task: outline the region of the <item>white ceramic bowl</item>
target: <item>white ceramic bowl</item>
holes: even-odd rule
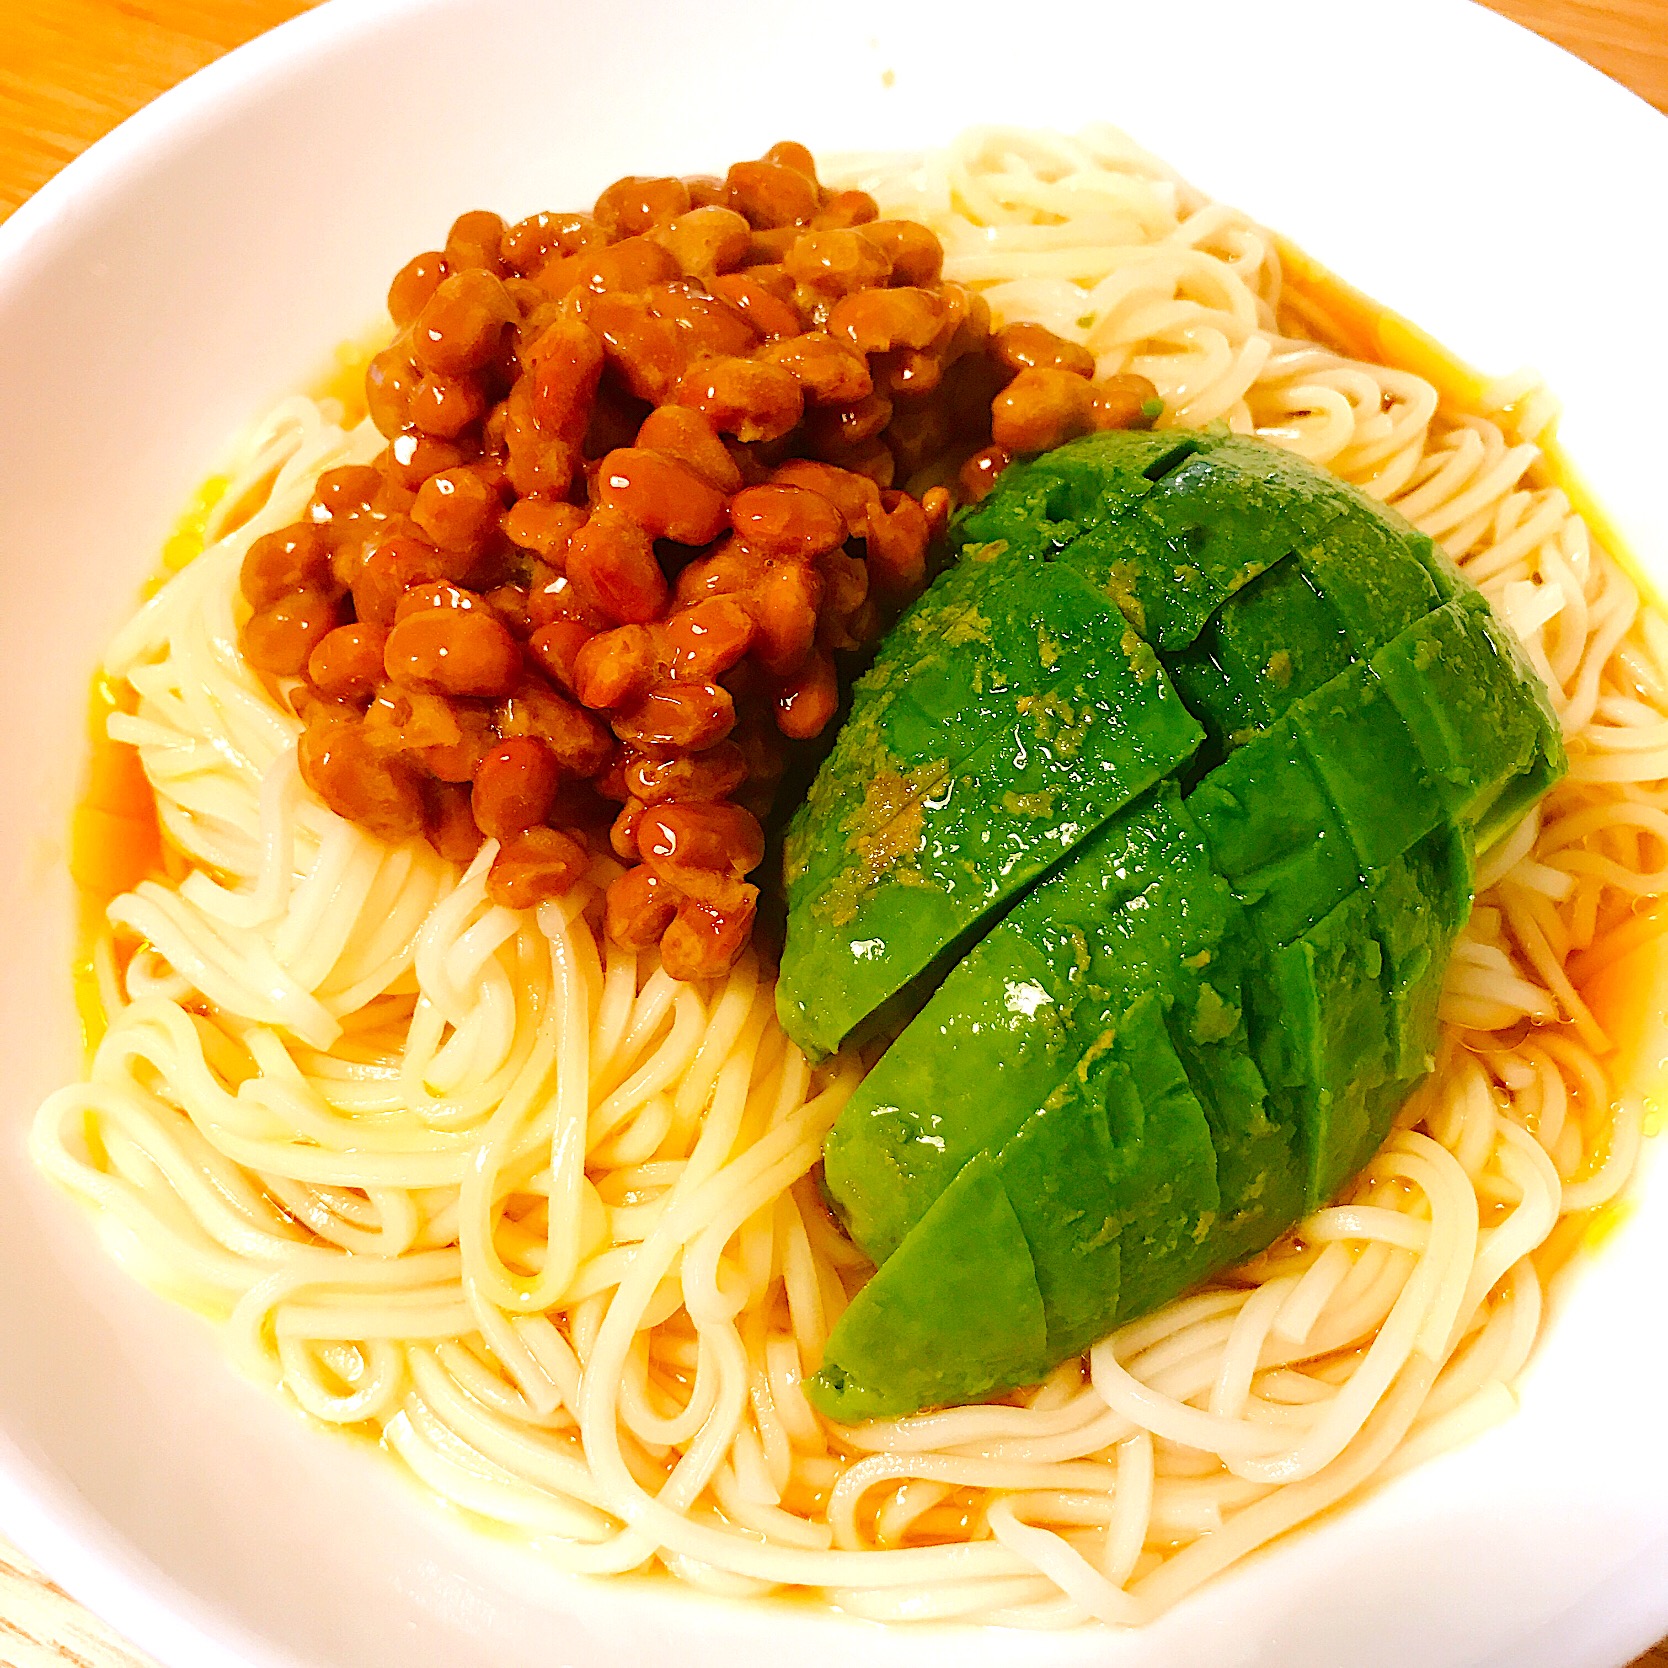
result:
[[[207,1327],[133,1286],[101,1253],[86,1221],[30,1172],[23,1135],[37,1100],[78,1068],[67,976],[71,929],[61,838],[78,768],[86,678],[177,510],[239,429],[375,316],[390,272],[471,205],[509,212],[582,203],[621,172],[712,169],[789,134],[825,150],[930,144],[982,119],[1068,127],[1108,118],[1493,370],[1533,361],[1567,401],[1566,441],[1646,560],[1668,576],[1662,449],[1668,351],[1660,294],[1668,260],[1668,123],[1576,61],[1459,0],[1361,6],[1342,0],[1082,0],[1005,7],[853,0],[842,4],[540,0],[338,1],[207,70],[106,139],[0,229],[0,700],[13,716],[0,741],[7,810],[0,822],[0,1061],[0,1527],[169,1668],[591,1668],[639,1662],[910,1665],[1011,1663],[1392,1668],[1612,1668],[1668,1629],[1668,1330],[1660,1324],[1668,1245],[1668,1167],[1645,1177],[1639,1210],[1570,1288],[1510,1424],[1250,1563],[1137,1636],[887,1631],[799,1608],[730,1606],[655,1586],[584,1586],[449,1519],[373,1454],[318,1433],[225,1367]]]

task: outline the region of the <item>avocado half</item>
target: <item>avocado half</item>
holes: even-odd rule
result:
[[[1438,994],[1453,941],[1469,914],[1477,855],[1512,826],[1567,768],[1559,726],[1543,685],[1485,601],[1433,542],[1388,508],[1278,448],[1223,432],[1099,433],[1015,466],[951,530],[952,563],[888,636],[786,840],[788,924],[776,1002],[784,1027],[810,1056],[897,1032],[827,1137],[825,1187],[848,1232],[879,1267],[835,1327],[810,1397],[844,1422],[978,1399],[1032,1381],[1109,1330],[1258,1251],[1353,1178],[1381,1144],[1397,1109],[1432,1066]]]

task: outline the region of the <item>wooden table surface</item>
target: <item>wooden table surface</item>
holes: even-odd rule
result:
[[[309,7],[315,0],[0,0],[0,219],[8,214],[75,155],[148,100],[228,50]],[[1668,0],[1489,0],[1499,10],[1576,52],[1668,113]],[[0,1539],[0,1668],[154,1668],[14,1551]],[[1668,1668],[1668,1641],[1635,1664],[1635,1668]]]

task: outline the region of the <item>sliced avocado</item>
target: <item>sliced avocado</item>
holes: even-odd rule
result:
[[[1113,982],[1112,964],[1122,967],[1129,992],[1138,990],[1135,973],[1164,1001],[1172,1042],[1210,1125],[1223,1201],[1211,1242],[1219,1266],[1244,1259],[1274,1239],[1301,1209],[1302,1195],[1294,1153],[1299,1135],[1288,1108],[1273,1099],[1248,1043],[1248,984],[1256,949],[1245,914],[1213,864],[1203,832],[1168,783],[1150,795],[1154,810],[1146,820],[1163,831],[1153,843],[1147,865],[1162,876],[1144,897],[1145,911],[1126,908],[1118,918],[1127,930],[1103,936],[1090,976],[1105,985]]]
[[[1103,642],[1089,664],[1034,694],[1016,694],[1013,726],[934,780],[904,776],[890,765],[844,751],[844,733],[822,773],[844,784],[845,814],[831,817],[827,797],[804,809],[795,826],[802,848],[819,836],[844,841],[833,876],[819,879],[808,863],[789,873],[789,943],[777,989],[778,1013],[800,1046],[817,1055],[835,1049],[944,952],[1119,810],[1190,756],[1204,737],[1149,650],[1127,629],[1120,640]]]
[[[1355,493],[1363,513],[1341,517],[1319,538],[1299,547],[1298,560],[1317,591],[1325,597],[1356,655],[1364,658],[1455,594],[1451,589],[1439,589],[1432,577],[1446,562],[1429,539],[1393,510]]]
[[[1214,1238],[1220,1202],[1211,1129],[1171,1043],[1159,1005],[1146,995],[1105,1034],[990,1162],[1026,1238],[1047,1328],[1041,1365],[1025,1340],[1006,1360],[980,1356],[986,1377],[972,1395],[1032,1380],[1053,1363],[1091,1344],[1120,1322],[1166,1303],[1217,1267]],[[940,1207],[935,1204],[901,1248],[939,1262],[957,1253],[931,1229]],[[968,1326],[983,1326],[983,1314],[973,1314]]]
[[[844,1111],[826,1145],[828,1191],[883,1267],[840,1322],[812,1399],[843,1418],[900,1412],[1029,1382],[1094,1337],[1259,1249],[1360,1171],[1431,1064],[1443,968],[1470,906],[1475,849],[1506,830],[1565,768],[1556,715],[1513,638],[1437,547],[1380,506],[1272,447],[1218,433],[1095,436],[1009,470],[988,501],[958,518],[952,539],[964,556],[890,638],[795,832],[780,1011],[794,1037],[814,1053],[925,1003]]]
[[[1282,1232],[1302,1198],[1293,1183],[1295,1128],[1267,1099],[1264,1081],[1248,1047],[1243,993],[1247,948],[1243,910],[1212,864],[1202,835],[1169,782],[1114,818],[1059,872],[1012,913],[1000,931],[1026,931],[1050,966],[1082,969],[1075,998],[1062,992],[1061,1010],[1086,1043],[1144,998],[1156,1000],[1174,1050],[1208,1122],[1225,1206],[1211,1246],[1221,1262],[1238,1261]]]
[[[1150,993],[1135,1000],[1131,1011],[1139,1013],[1143,1002],[1155,1002],[1190,1098],[1202,1111],[1214,1155],[1219,1198],[1200,1256],[1213,1269],[1241,1261],[1276,1238],[1303,1209],[1297,1121],[1287,1103],[1272,1097],[1249,1045],[1246,1012],[1246,939],[1242,913],[1217,877],[1209,876],[1222,895],[1223,918],[1208,938],[1178,923],[1142,938],[1141,926],[1170,911],[1189,883],[1200,893],[1211,884],[1195,874],[1174,885],[1164,882],[1119,914],[1118,921],[1136,930],[1108,935],[1101,945],[1101,960],[1112,960],[1127,950],[1130,968],[1146,968]],[[1154,1276],[1142,1269],[1137,1250],[1125,1247],[1132,1305]],[[1165,941],[1177,952],[1167,964],[1154,952]],[[1124,994],[1140,988],[1138,979],[1130,978]],[[1167,1082],[1163,1102],[1171,1102],[1174,1088]],[[1125,1316],[1139,1311],[1120,1305]]]
[[[1444,603],[1456,597],[1472,593],[1473,588],[1456,563],[1438,542],[1420,533],[1409,545],[1409,549],[1424,568],[1431,581],[1440,601]]]
[[[1476,844],[1479,851],[1486,852],[1515,827],[1523,817],[1567,772],[1567,760],[1561,737],[1549,738],[1547,745],[1536,753],[1525,768],[1508,782],[1479,815],[1476,827]]]
[[[1190,788],[1218,765],[1234,747],[1265,727],[1269,721],[1268,709],[1257,690],[1230,680],[1215,657],[1215,640],[1209,627],[1189,648],[1162,657],[1162,662],[1184,704],[1205,730],[1205,742],[1186,768],[1185,786]]]
[[[1082,1050],[1056,1000],[1057,975],[1026,937],[1004,925],[987,934],[957,966],[848,1100],[824,1144],[825,1185],[854,1240],[877,1262],[885,1261],[970,1158],[983,1149],[997,1150],[1067,1075]]]
[[[1418,621],[1374,654],[1370,664],[1424,759],[1430,779],[1449,819],[1474,827],[1515,777],[1530,769],[1542,743],[1542,726],[1536,704],[1524,699],[1515,658],[1480,594],[1469,591]]]
[[[1480,819],[1476,830],[1478,848],[1485,851],[1517,824],[1525,813],[1567,773],[1568,763],[1562,728],[1547,687],[1532,666],[1512,630],[1489,611],[1487,628],[1504,664],[1510,668],[1523,704],[1533,715],[1537,742],[1531,762],[1504,788]]]
[[[953,552],[971,544],[999,541],[1061,549],[1085,527],[1116,519],[1151,490],[1154,482],[1197,451],[1216,444],[1222,436],[1192,430],[1161,431],[1118,431],[1088,436],[1007,468],[984,501],[961,512],[951,527],[948,542]]]
[[[903,767],[939,757],[959,762],[1016,721],[1016,702],[1093,672],[1109,636],[1123,636],[1122,621],[1110,602],[1068,569],[1047,561],[1027,562],[1006,553],[988,565],[995,582],[967,588],[965,599],[943,617],[924,616],[923,629],[932,635],[896,692],[881,743],[886,753]]]
[[[1001,1147],[1085,1055],[1093,1052],[1158,973],[1164,980],[1164,1001],[1227,1040],[1238,1017],[1238,992],[1214,1003],[1205,1022],[1194,1017],[1206,998],[1200,969],[1179,965],[1182,954],[1207,961],[1234,902],[1212,870],[1170,785],[1121,810],[969,952],[871,1071],[843,1109],[825,1145],[825,1178],[830,1195],[858,1243],[877,1261],[887,1256],[974,1152]]]
[[[1391,1071],[1412,1085],[1429,1069],[1436,1045],[1438,999],[1453,941],[1470,914],[1474,874],[1469,833],[1443,822],[1401,857],[1374,873],[1369,891],[1373,930],[1384,954],[1385,989],[1390,1017]]]
[[[1118,1214],[1122,1263],[1115,1323],[1146,1314],[1205,1276],[1212,1265],[1211,1232],[1218,1219],[1221,1200],[1209,1123],[1174,1049],[1159,1004],[1149,995],[1135,1004],[1120,1022],[1099,1089],[1106,1103],[1113,1150],[1112,1191]]]
[[[1349,499],[1306,464],[1261,443],[1231,436],[1213,439],[1170,470],[1118,518],[1086,529],[1059,557],[1110,589],[1139,633],[1163,653],[1186,649],[1225,600],[1291,553],[1299,541],[1312,541],[1349,508]]]
[[[829,1338],[822,1366],[806,1386],[809,1397],[826,1416],[846,1423],[904,1414],[928,1406],[967,1402],[1041,1376],[1049,1363],[1044,1309],[1025,1236],[988,1152],[971,1160],[841,1316]]]
[[[1296,732],[1364,871],[1392,862],[1444,820],[1444,805],[1431,781],[1418,747],[1368,662],[1358,662],[1323,688],[1310,694],[1292,713]]]
[[[1186,807],[1203,832],[1213,862],[1274,942],[1287,943],[1315,924],[1359,885],[1359,861],[1297,734],[1294,714],[1290,714],[1237,750],[1190,793]]]
[[[1390,1079],[1389,1020],[1382,985],[1383,953],[1373,931],[1367,892],[1358,889],[1298,940],[1278,947],[1266,944],[1260,978],[1253,982],[1251,1041],[1276,1103],[1286,1105],[1300,1132],[1308,1210],[1328,1203],[1385,1135],[1370,1117],[1368,1091]]]
[[[1209,1248],[1219,1263],[1240,1260],[1279,1234],[1302,1204],[1294,1157],[1296,1126],[1281,1108],[1268,1105],[1265,1085],[1247,1044],[1243,986],[1247,949],[1242,909],[1212,865],[1202,837],[1172,784],[1166,783],[1120,813],[1002,923],[999,933],[1026,933],[1056,975],[1059,1011],[1087,1049],[1108,1031],[1128,1033],[1117,1016],[1145,1001],[1156,1002],[1172,1048],[1209,1128],[1224,1205]],[[1138,1285],[1142,1279],[1126,1245],[1124,1269]]]
[[[1337,617],[1309,581],[1296,559],[1288,557],[1254,579],[1225,603],[1187,650],[1161,657],[1181,697],[1206,730],[1212,768],[1234,748],[1270,726],[1301,698],[1328,682],[1351,664],[1354,655]]]
[[[846,1421],[977,1399],[1037,1379],[1056,1361],[1086,1346],[1126,1316],[1148,1312],[1202,1277],[1213,1264],[1212,1232],[1220,1203],[1209,1127],[1173,1049],[1158,1004],[1145,996],[994,1155],[982,1151],[964,1166],[837,1322],[822,1367],[807,1387],[814,1403],[830,1416]],[[1134,1259],[1126,1285],[1122,1261]]]
[[[1247,1047],[1240,986],[1239,906],[1214,870],[1173,786],[1167,784],[1110,820],[1069,862],[994,928],[954,971],[843,1109],[824,1149],[828,1191],[861,1246],[879,1260],[890,1253],[976,1151],[1002,1149],[1039,1109],[1053,1109],[1048,1131],[1088,1130],[1083,1105],[1116,1092],[1133,1066],[1171,1116],[1204,1120],[1212,1177],[1220,1173],[1234,1203],[1231,1225],[1213,1221],[1216,1235],[1199,1253],[1231,1261],[1275,1237],[1298,1207],[1292,1132],[1267,1114],[1263,1081]],[[1016,1181],[1003,1175],[1036,1255],[1063,1253],[1035,1237],[1027,1210],[1052,1210],[1049,1191]],[[1114,1138],[1140,1141],[1141,1122],[1126,1115]],[[1158,1277],[1132,1269],[1133,1291]],[[1176,1070],[1188,1093],[1178,1099]],[[1168,1194],[1149,1177],[1155,1198]]]
[[[1123,1216],[1113,1188],[1114,1159],[1109,1135],[1106,1096],[1095,1079],[1124,1068],[1109,1057],[1106,1069],[1070,1075],[1037,1109],[999,1151],[995,1166],[1027,1240],[1043,1303],[1049,1359],[1062,1359],[1092,1343],[1107,1330],[1117,1309],[1121,1270],[1120,1231]]]
[[[789,881],[800,891],[822,888],[839,872],[844,852],[841,842],[806,838],[806,830],[834,822],[872,834],[940,784],[957,763],[1014,720],[1018,695],[1032,692],[1057,675],[1039,664],[1038,625],[1047,622],[1050,604],[1063,593],[1068,609],[1090,608],[1098,636],[1119,628],[1109,602],[1056,583],[1030,621],[1014,618],[1036,594],[1035,584],[1022,584],[1037,563],[1023,551],[976,545],[898,620],[871,669],[857,681],[834,755],[844,763],[819,772],[788,833],[785,852]]]
[[[1264,722],[1273,722],[1301,698],[1324,685],[1350,665],[1354,657],[1348,636],[1328,599],[1316,590],[1299,561],[1289,558],[1277,564],[1236,594],[1221,610],[1210,627],[1214,656],[1231,684],[1257,689],[1266,714]]]

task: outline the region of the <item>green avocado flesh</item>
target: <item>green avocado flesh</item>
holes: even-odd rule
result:
[[[782,1024],[811,1058],[897,1030],[835,1123],[823,1150],[826,1193],[877,1271],[838,1321],[808,1393],[828,1415],[848,1422],[975,1400],[1032,1382],[1109,1330],[1261,1250],[1359,1173],[1433,1060],[1441,979],[1471,904],[1476,855],[1504,833],[1566,769],[1559,727],[1543,686],[1485,601],[1431,541],[1383,506],[1277,448],[1220,431],[1098,434],[1007,469],[993,493],[951,528],[956,559],[884,641],[787,840],[788,926],[777,997]]]

